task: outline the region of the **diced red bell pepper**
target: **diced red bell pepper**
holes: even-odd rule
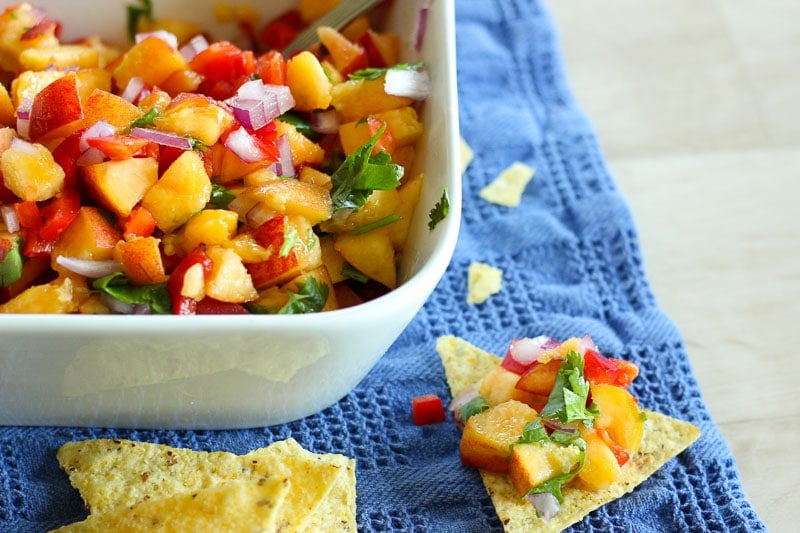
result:
[[[156,220],[150,211],[143,206],[139,205],[132,210],[129,216],[124,219],[122,224],[125,237],[128,239],[135,237],[148,237],[152,235],[156,226]]]
[[[609,358],[596,351],[591,349],[587,349],[584,355],[584,375],[590,384],[608,384],[617,386],[627,388],[638,375],[639,371],[638,366],[631,362],[620,359]]]
[[[627,450],[612,440],[608,432],[604,429],[600,429],[596,429],[597,433],[603,441],[609,448],[611,450],[620,466],[624,466],[630,459],[630,455]]]
[[[278,50],[271,50],[260,56],[256,59],[256,72],[265,84],[282,85],[286,85],[286,64],[283,56]]]
[[[224,314],[249,314],[249,311],[243,306],[237,303],[225,302],[208,297],[206,297],[199,301],[197,305],[196,314],[209,314],[213,315]]]
[[[14,208],[21,227],[24,228],[39,228],[42,223],[42,217],[37,203],[33,201],[21,201],[14,204]]]
[[[181,260],[171,273],[167,282],[167,289],[172,301],[173,309],[173,314],[184,315],[197,314],[198,301],[193,298],[181,294],[184,285],[185,275],[188,269],[194,265],[198,264],[202,267],[204,275],[209,275],[212,269],[213,263],[211,259],[205,251],[205,247],[201,245]]]
[[[71,189],[67,189],[56,196],[41,208],[40,212],[44,220],[39,232],[40,237],[46,240],[54,240],[67,228],[77,215],[80,207],[81,198],[77,191]]]
[[[435,394],[426,394],[412,398],[412,417],[416,425],[425,425],[443,422],[446,417],[442,400]]]
[[[242,50],[227,41],[222,41],[210,44],[207,48],[196,55],[190,62],[190,68],[203,76],[204,79],[197,91],[219,100],[223,100],[233,95],[240,85],[249,79],[255,71],[255,61],[253,52],[249,50]]]
[[[61,166],[65,173],[65,180],[64,182],[65,188],[75,188],[77,181],[76,172],[77,174],[77,161],[81,154],[80,141],[82,135],[86,129],[79,129],[68,136],[63,140],[53,149],[52,154],[55,161]]]
[[[142,155],[146,153],[151,142],[146,139],[128,136],[129,135],[112,135],[114,136],[91,138],[86,140],[89,146],[99,149],[106,156],[113,160],[123,160]]]
[[[259,33],[259,38],[262,44],[269,49],[276,49],[281,50],[291,43],[299,33],[305,26],[298,10],[289,10],[276,18],[265,24]]]

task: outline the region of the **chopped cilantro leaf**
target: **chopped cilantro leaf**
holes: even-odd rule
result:
[[[462,406],[459,410],[459,417],[462,424],[465,424],[470,417],[476,414],[478,414],[490,408],[489,404],[482,396],[476,396]]]
[[[297,284],[298,291],[287,290],[289,300],[281,308],[269,307],[251,302],[245,304],[246,309],[253,314],[300,314],[318,312],[323,309],[327,301],[329,293],[329,288],[327,284],[321,283],[315,278],[309,277],[306,281]]]
[[[139,5],[127,5],[127,27],[130,40],[133,41],[138,32],[139,22],[141,19],[152,20],[153,16],[152,9],[152,0],[139,0]]]
[[[234,194],[230,193],[227,188],[219,184],[212,184],[212,189],[209,203],[216,208],[223,209],[227,209],[228,205],[237,197]]]
[[[314,277],[310,277],[303,283],[297,284],[299,290],[295,292],[288,290],[289,300],[278,312],[278,314],[297,314],[317,312],[321,311],[327,301],[329,292],[329,288],[327,284],[321,283]]]
[[[579,473],[585,463],[586,449],[586,444],[584,440],[580,438],[576,438],[569,444],[577,446],[580,450],[578,465],[569,472],[553,477],[529,490],[527,494],[550,493],[556,498],[559,503],[563,503],[562,487]]]
[[[7,287],[17,281],[22,277],[23,265],[23,259],[20,250],[19,238],[14,238],[10,249],[5,253],[5,257],[0,262],[0,287]]]
[[[387,68],[369,68],[358,70],[349,74],[349,79],[354,80],[360,79],[367,80],[375,80],[381,77],[389,70],[421,70],[424,66],[424,62],[416,62],[409,64],[405,63],[397,64]]]
[[[447,187],[444,187],[442,195],[439,201],[434,206],[429,213],[429,222],[428,224],[429,230],[433,230],[436,226],[440,222],[449,215],[450,205],[448,191]]]
[[[132,285],[122,272],[116,272],[105,277],[94,280],[92,284],[93,289],[107,294],[125,303],[132,304],[148,304],[154,314],[172,314],[172,302],[166,287],[166,283],[147,285]]]
[[[369,277],[364,274],[348,263],[344,263],[341,272],[342,275],[350,279],[352,279],[361,283],[365,283],[369,281]]]
[[[145,127],[154,125],[154,121],[158,113],[158,109],[153,108],[131,123],[129,129],[133,129],[139,127]]]
[[[290,224],[286,224],[284,227],[283,243],[280,249],[279,253],[279,257],[287,257],[291,251],[294,247],[299,237],[296,229]]]
[[[391,163],[391,156],[383,151],[372,157],[371,154],[378,140],[387,127],[384,123],[373,136],[353,153],[348,156],[337,170],[332,174],[332,185],[331,196],[334,213],[342,209],[348,209],[355,210],[363,206],[374,190],[389,190],[397,187],[403,174],[403,167],[396,164]]]
[[[361,235],[392,224],[403,219],[402,215],[395,214],[391,214],[365,225],[358,227],[351,232],[356,235]]]
[[[593,420],[599,416],[596,406],[592,404],[587,407],[587,402],[589,390],[589,384],[583,374],[584,360],[576,351],[570,351],[563,360],[547,403],[540,413],[543,418],[557,418],[563,423],[582,421],[587,427],[593,426]]]
[[[537,418],[537,419],[526,424],[523,433],[516,442],[520,444],[533,443],[537,443],[542,446],[546,445],[550,440],[546,430],[542,424],[541,419]]]

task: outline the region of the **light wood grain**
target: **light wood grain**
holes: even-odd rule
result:
[[[799,437],[800,356],[796,354],[795,334],[800,316],[800,220],[797,207],[800,190],[800,52],[800,3],[793,0],[774,0],[767,3],[742,0],[610,0],[603,2],[561,0],[550,3],[565,54],[567,74],[577,99],[595,127],[613,175],[634,213],[648,275],[660,305],[680,328],[706,402],[736,458],[746,493],[771,532],[795,531],[795,511],[800,505],[800,457],[795,450]]]

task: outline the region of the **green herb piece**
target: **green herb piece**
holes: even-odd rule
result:
[[[328,300],[329,288],[327,284],[321,283],[314,277],[310,277],[304,282],[298,283],[298,292],[288,290],[289,300],[278,312],[278,314],[298,314],[318,312],[322,310]]]
[[[403,219],[402,215],[392,214],[381,218],[368,224],[366,224],[355,229],[350,232],[356,235],[361,235],[392,224]]]
[[[315,278],[309,277],[306,281],[297,284],[298,289],[296,292],[288,289],[289,300],[280,308],[273,308],[253,303],[249,303],[245,304],[246,309],[253,314],[299,314],[319,312],[323,309],[327,301],[329,293],[329,288],[327,284],[321,283]]]
[[[462,424],[465,424],[470,417],[480,413],[490,408],[489,403],[482,396],[476,396],[470,400],[459,409],[459,417]]]
[[[139,127],[144,128],[142,127],[154,126],[154,121],[158,114],[158,109],[153,108],[131,123],[129,130]]]
[[[139,21],[142,19],[149,20],[153,20],[152,5],[152,0],[139,0],[139,5],[127,5],[127,27],[129,36],[131,41],[135,40],[135,37],[138,32]]]
[[[368,68],[355,71],[349,74],[349,79],[354,80],[362,79],[365,80],[374,80],[378,79],[382,76],[389,70],[413,70],[418,71],[425,67],[424,62],[416,62],[409,64],[405,63],[397,64],[387,68]]]
[[[20,239],[14,238],[10,248],[6,253],[2,261],[0,261],[0,287],[7,287],[17,281],[22,277],[23,267],[23,259],[20,250]]]
[[[94,280],[92,284],[93,289],[107,294],[125,303],[132,304],[148,304],[153,314],[172,314],[172,302],[166,287],[166,283],[147,285],[132,285],[122,272],[116,272],[105,277]]]
[[[543,418],[556,418],[563,423],[582,422],[588,427],[592,427],[594,419],[600,415],[594,403],[586,407],[589,390],[589,384],[583,375],[584,363],[583,359],[576,351],[570,351],[563,360],[547,403],[540,413]]]
[[[316,235],[315,234],[312,228],[308,228],[307,234],[306,245],[307,250],[309,250],[313,249],[317,241]]]
[[[439,222],[445,219],[449,213],[450,207],[450,202],[447,188],[445,185],[442,195],[440,199],[429,212],[429,222],[428,224],[429,230],[433,230]]]
[[[390,190],[399,186],[404,169],[399,165],[391,163],[391,156],[385,152],[381,152],[374,156],[370,156],[374,148],[386,128],[384,123],[373,136],[353,153],[346,158],[342,164],[332,175],[332,185],[331,196],[334,213],[342,209],[348,209],[355,210],[364,205],[371,193],[375,190]]]
[[[196,151],[205,152],[210,149],[198,138],[191,136],[187,136],[192,150]]]
[[[307,138],[316,142],[321,136],[321,134],[312,128],[310,122],[297,112],[289,111],[276,118],[281,121],[293,125],[297,130]]]
[[[227,209],[230,202],[236,198],[235,194],[230,193],[227,188],[219,184],[212,184],[212,189],[209,203],[216,208],[221,209]]]
[[[344,263],[341,273],[344,276],[350,279],[352,279],[361,283],[367,283],[369,280],[368,276],[367,276],[348,263]]]
[[[294,247],[299,237],[297,231],[293,226],[289,224],[285,224],[284,227],[283,243],[280,249],[279,253],[279,257],[287,257],[291,251]]]
[[[543,426],[539,417],[537,419],[526,424],[522,434],[516,442],[516,443],[520,444],[537,443],[541,446],[546,445],[550,440],[546,430]]]
[[[586,453],[586,444],[584,440],[580,438],[576,438],[569,444],[577,446],[580,450],[578,465],[574,468],[570,472],[553,477],[529,490],[527,494],[550,493],[556,498],[559,503],[563,503],[562,487],[576,476],[584,466]]]

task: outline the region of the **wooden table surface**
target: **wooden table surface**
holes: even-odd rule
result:
[[[612,174],[631,208],[638,229],[647,273],[660,305],[681,330],[695,372],[712,415],[734,453],[746,494],[771,532],[796,531],[796,511],[800,506],[800,422],[800,358],[794,334],[800,327],[800,102],[800,2],[793,0],[748,1],[744,0],[608,0],[604,2],[554,0],[550,3],[566,58],[566,73],[578,101],[594,125]]]

